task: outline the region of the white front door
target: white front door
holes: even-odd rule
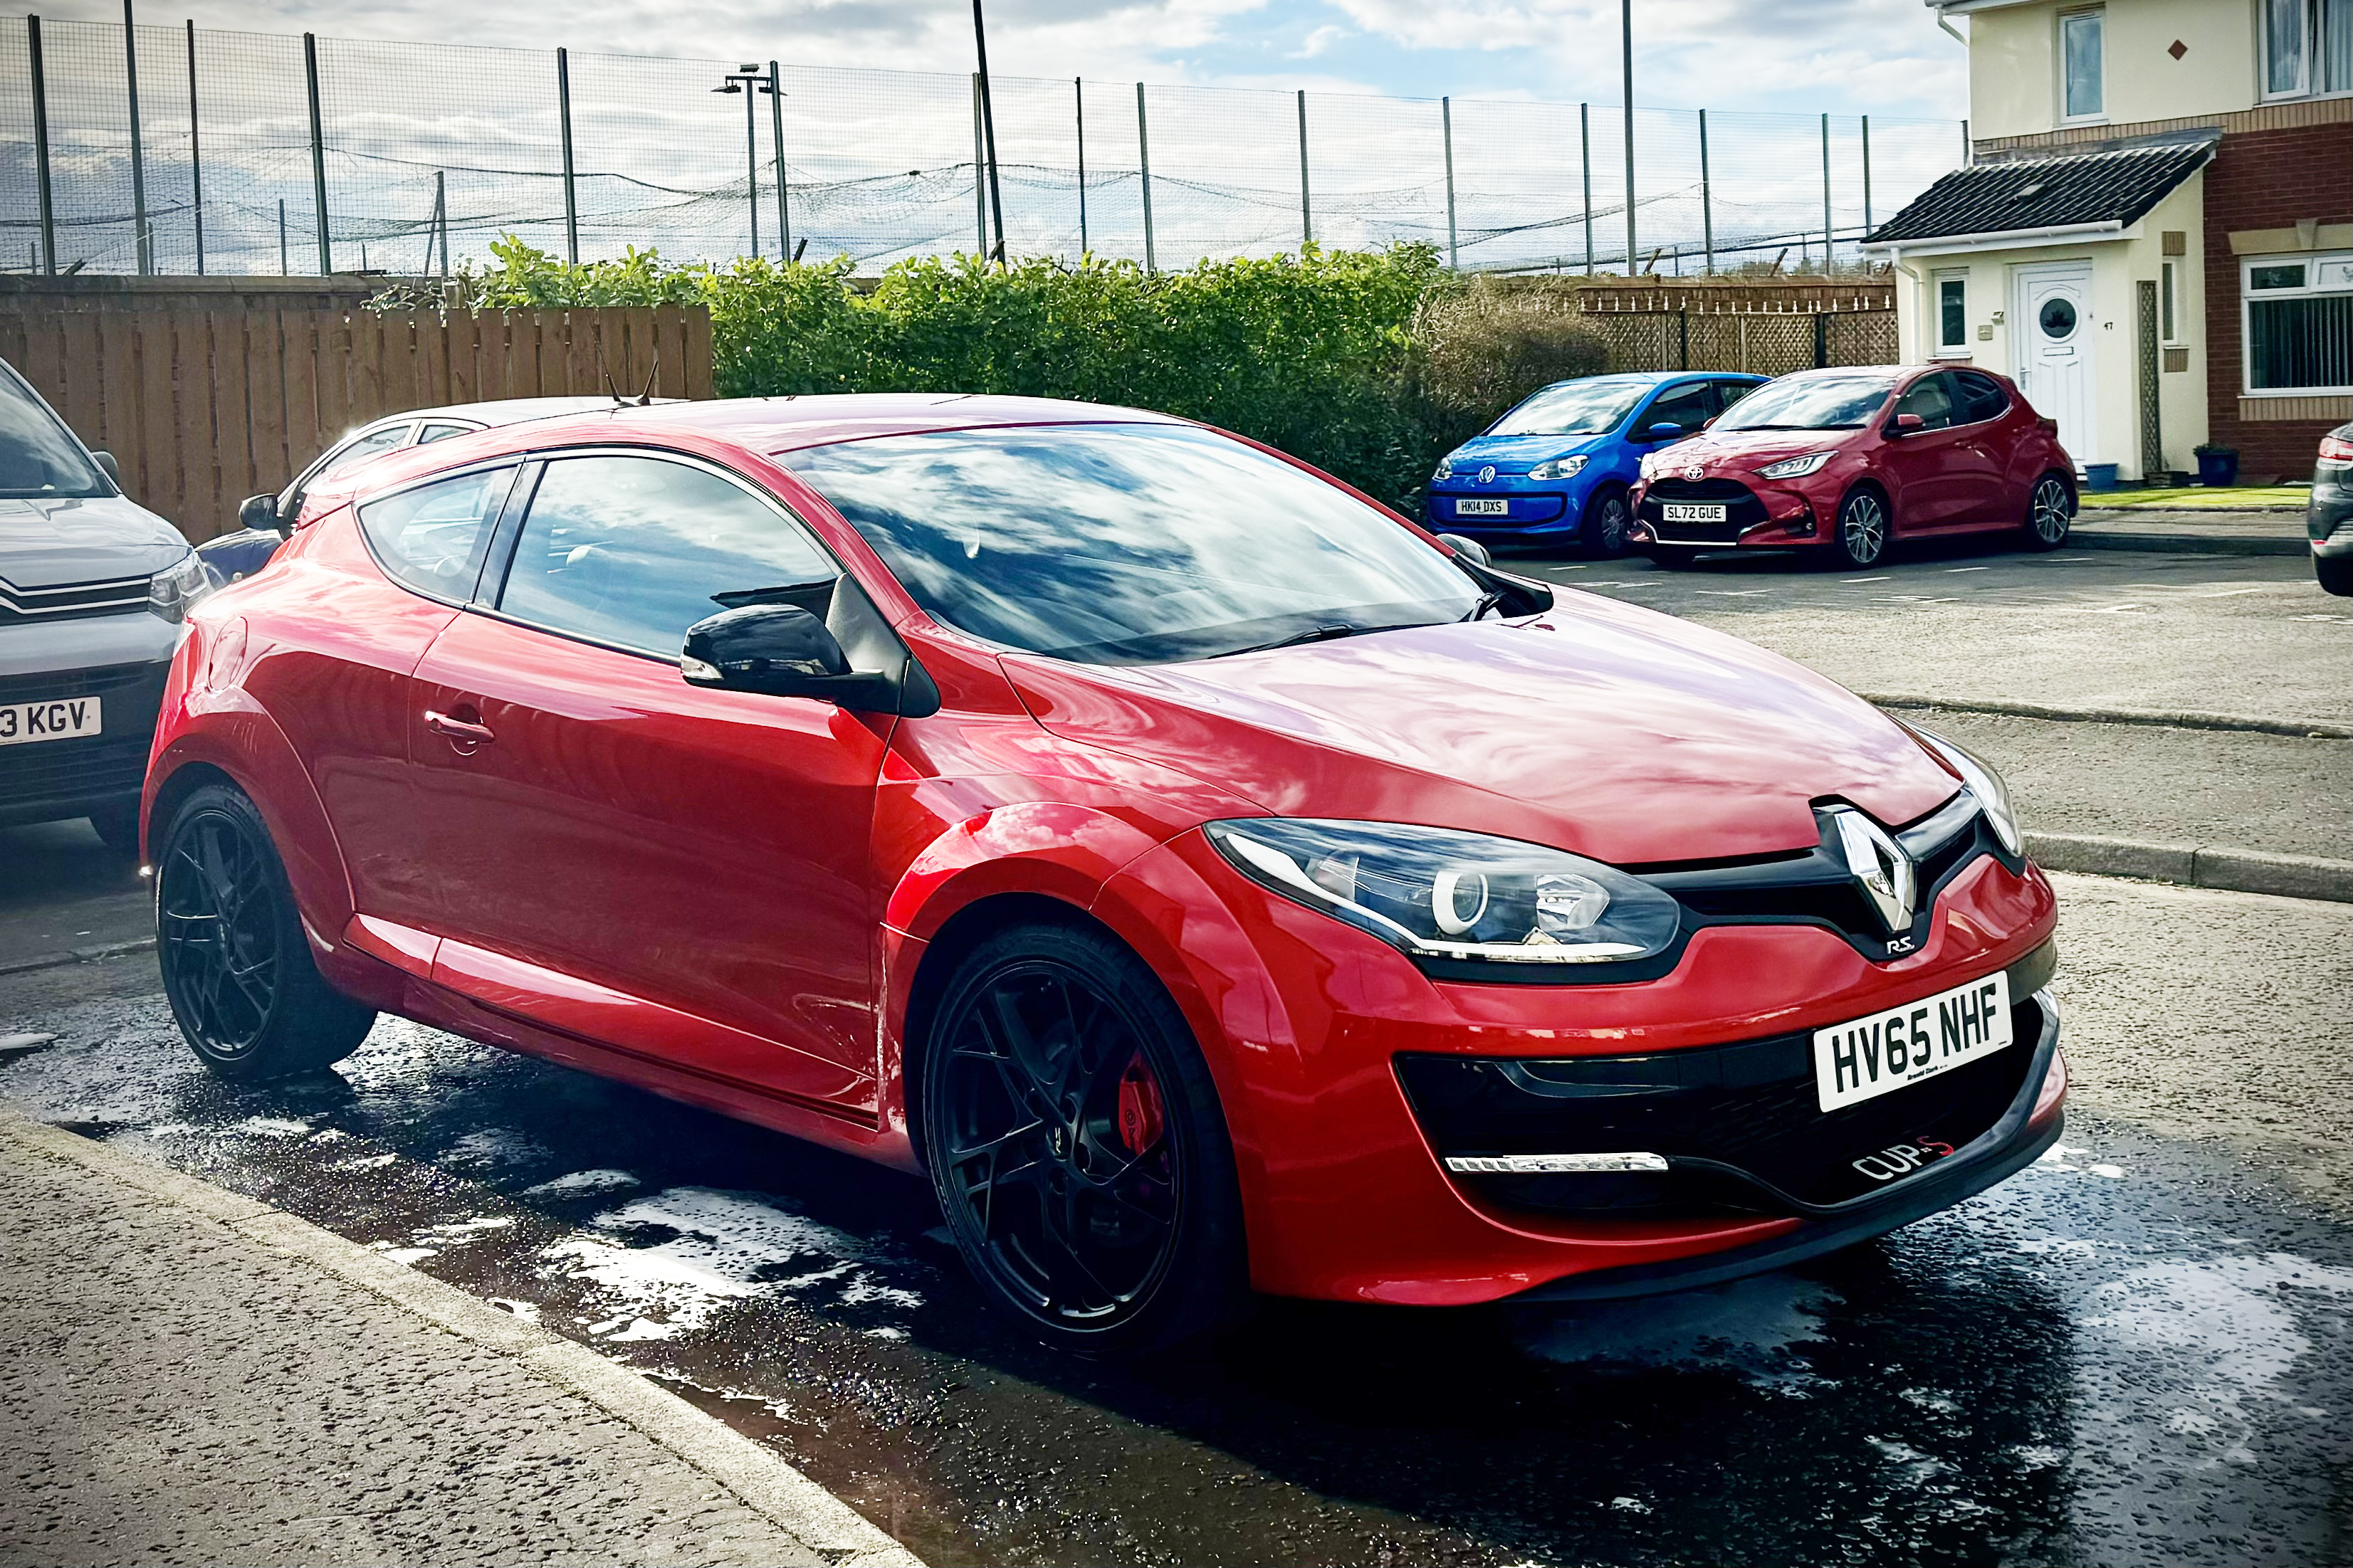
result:
[[[2097,459],[2093,418],[2093,351],[2094,321],[2090,305],[2091,267],[2087,261],[2019,268],[2014,276],[2011,340],[2016,348],[2017,381],[2035,412],[2056,421],[2061,444],[2078,466]]]

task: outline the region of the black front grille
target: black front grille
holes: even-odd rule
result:
[[[1767,521],[1764,505],[1744,484],[1729,479],[1711,478],[1694,480],[1664,476],[1649,483],[1638,515],[1658,540],[1673,542],[1729,544],[1736,542],[1746,531]],[[1665,522],[1663,506],[1668,503],[1724,504],[1726,517],[1723,522]]]
[[[136,793],[143,783],[150,744],[148,736],[100,737],[0,746],[0,808],[33,802],[76,799]]]
[[[17,622],[41,623],[93,616],[141,612],[148,606],[149,579],[139,577],[37,588],[21,587],[0,578],[0,623]]]
[[[142,662],[0,677],[0,704],[37,702],[106,694],[152,681],[160,685],[165,666],[160,662]]]
[[[1455,1177],[1502,1206],[1634,1217],[1738,1211],[1788,1213],[1797,1205],[1835,1205],[1899,1184],[1875,1180],[1853,1163],[1897,1145],[1963,1147],[1989,1130],[2021,1092],[2044,1022],[2040,1006],[2030,996],[2012,1003],[2013,1044],[1989,1056],[1888,1094],[1825,1113],[1819,1109],[1811,1060],[1811,1031],[1733,1045],[1627,1057],[1528,1060],[1407,1055],[1395,1060],[1399,1079],[1424,1132],[1440,1155],[1647,1152],[1664,1156],[1672,1167],[1665,1173]]]

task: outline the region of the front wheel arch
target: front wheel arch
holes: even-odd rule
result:
[[[1841,495],[1830,521],[1828,555],[1833,563],[1849,565],[1877,564],[1895,541],[1896,505],[1885,486],[1875,479],[1866,478],[1852,483]],[[1883,530],[1880,549],[1871,563],[1854,563],[1844,540],[1844,519],[1850,504],[1861,496],[1875,500],[1882,511]]]

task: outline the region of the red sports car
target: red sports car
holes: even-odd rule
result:
[[[1709,423],[1702,435],[1647,455],[1632,498],[1636,515],[1629,538],[1662,566],[1683,566],[1704,550],[1754,549],[1817,551],[1828,564],[1862,569],[1878,563],[1891,541],[1978,531],[2013,532],[2033,550],[2054,550],[2065,542],[2075,506],[2073,463],[2057,440],[2055,423],[2037,416],[2010,381],[1982,369],[1829,368],[1798,373],[1765,385]]]
[[[1785,660],[1688,622],[1512,578],[1283,455],[1201,426],[1136,411],[1020,399],[879,396],[675,404],[491,430],[375,459],[338,479],[267,569],[194,606],[172,675],[144,800],[164,982],[189,1044],[231,1079],[316,1070],[354,1050],[380,1011],[548,1058],[929,1176],[965,1257],[996,1298],[1052,1341],[1145,1347],[1220,1322],[1250,1291],[1425,1305],[1644,1293],[1773,1267],[1881,1233],[1979,1191],[2034,1158],[2061,1131],[2052,888],[2028,861],[2001,784],[1979,763]]]

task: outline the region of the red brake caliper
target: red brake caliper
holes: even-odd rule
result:
[[[1160,1087],[1140,1050],[1124,1069],[1118,1084],[1118,1126],[1122,1141],[1131,1153],[1140,1155],[1155,1147],[1164,1134],[1165,1116]]]

